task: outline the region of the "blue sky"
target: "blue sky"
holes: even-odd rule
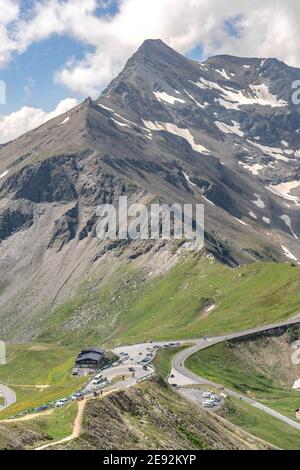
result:
[[[67,96],[77,98],[80,102],[84,97],[82,94],[69,90],[66,86],[55,83],[54,78],[54,74],[55,70],[59,69],[72,57],[79,59],[83,57],[87,48],[72,39],[66,37],[54,36],[54,37],[32,45],[24,54],[16,55],[6,69],[0,70],[0,77],[6,84],[6,105],[2,105],[1,110],[1,114],[8,114],[18,109],[23,106],[29,106],[38,107],[48,111],[54,109],[58,102]]]

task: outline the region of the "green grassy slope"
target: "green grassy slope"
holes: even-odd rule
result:
[[[268,372],[268,367],[262,368],[261,364],[253,362],[249,363],[246,357],[243,359],[242,355],[236,354],[234,349],[230,347],[225,343],[221,343],[199,352],[189,358],[186,362],[186,366],[201,377],[205,377],[213,382],[225,385],[229,388],[244,394],[248,394],[252,397],[276,410],[281,412],[291,418],[295,418],[295,409],[299,408],[300,402],[300,394],[289,386],[284,384],[271,373],[271,368]],[[276,355],[276,349],[273,354]]]
[[[226,400],[225,406],[221,413],[223,417],[224,417],[237,426],[255,436],[266,441],[283,450],[300,450],[300,432],[286,424],[259,410],[254,408],[247,404],[233,398],[231,398]]]
[[[300,431],[294,429],[260,410],[256,409],[245,403],[230,397],[225,400],[225,403],[219,414],[232,423],[247,432],[277,447],[288,450],[300,449]],[[154,365],[164,379],[169,375],[171,368],[171,361],[173,357],[181,348],[176,348],[176,350],[169,350],[167,349],[159,351],[154,361]],[[197,366],[194,370],[199,371],[199,363],[206,363],[201,370],[202,375],[202,369],[206,370],[206,377],[217,380],[217,378],[210,374],[216,365],[215,362],[213,368],[211,363],[201,356],[200,361],[197,360]],[[232,386],[232,383],[236,381],[233,374],[231,381],[227,385]],[[221,359],[218,355],[217,362],[217,366],[220,366]],[[192,363],[195,364],[195,356],[192,356]],[[208,365],[210,373],[208,373],[206,365]],[[203,377],[205,374],[203,371]],[[264,383],[262,380],[260,383]]]
[[[297,313],[300,309],[300,269],[287,264],[263,263],[256,263],[233,269],[207,259],[195,256],[179,263],[168,273],[151,281],[133,264],[119,270],[98,289],[88,290],[88,295],[81,297],[59,307],[42,326],[44,334],[40,337],[41,341],[56,341],[61,340],[66,344],[82,344],[83,340],[88,342],[106,345],[132,343],[151,339],[164,340],[179,338],[194,338],[203,335],[212,335],[243,330],[257,325],[266,324],[285,319]],[[205,315],[204,308],[210,304],[215,304],[217,308]],[[84,324],[80,324],[80,314],[85,320]],[[68,331],[68,324],[72,324],[72,331]],[[74,326],[74,317],[79,325]],[[86,320],[90,316],[93,321]]]
[[[53,344],[23,344],[21,345],[9,345],[7,353],[7,364],[0,367],[0,382],[8,385],[16,392],[17,398],[17,402],[6,410],[0,413],[0,419],[13,415],[25,409],[35,407],[64,397],[76,390],[84,383],[86,379],[74,377],[71,374],[77,351]]]
[[[61,408],[52,410],[51,414],[44,414],[27,421],[16,421],[6,422],[0,421],[0,450],[21,448],[28,449],[34,448],[52,441],[55,441],[66,437],[72,433],[73,425],[77,412],[77,403],[71,403]]]
[[[164,380],[168,378],[170,374],[172,367],[172,360],[175,354],[176,354],[190,345],[186,344],[175,348],[173,349],[162,349],[157,352],[155,357],[153,361],[153,364],[156,370],[159,374]]]

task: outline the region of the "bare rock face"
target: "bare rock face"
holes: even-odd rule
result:
[[[10,325],[18,325],[18,335],[28,329],[19,320],[26,317],[24,324],[33,324],[33,317],[70,296],[78,286],[83,275],[89,274],[96,259],[99,264],[109,249],[95,237],[96,209],[102,203],[116,204],[120,195],[126,195],[134,202],[155,200],[170,203],[201,203],[205,205],[205,222],[207,246],[217,259],[231,265],[263,259],[300,262],[300,212],[299,207],[300,187],[300,112],[291,101],[291,83],[300,78],[300,71],[274,59],[250,59],[219,55],[201,63],[187,59],[159,40],[147,40],[128,61],[123,71],[108,86],[97,100],[88,99],[75,108],[0,148],[0,285],[6,286],[0,297],[0,313],[7,319],[0,329],[0,336],[15,336],[10,330]],[[126,259],[133,260],[141,248],[128,243]],[[118,245],[118,256],[125,248]],[[31,337],[30,327],[26,336]]]

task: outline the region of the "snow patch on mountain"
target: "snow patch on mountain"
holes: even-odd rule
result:
[[[248,213],[250,217],[254,218],[252,219],[257,219],[257,218],[256,214],[252,211],[250,210]]]
[[[299,199],[297,196],[294,196],[290,194],[291,191],[296,188],[300,186],[300,181],[298,180],[294,180],[296,181],[292,181],[275,185],[271,185],[267,186],[267,189],[278,196],[279,196],[287,200],[292,201],[296,203],[298,203]]]
[[[252,164],[252,165],[244,163],[245,162],[239,162],[240,165],[244,168],[252,173],[252,174],[256,175],[260,174],[258,173],[265,168],[265,166],[260,164]]]
[[[255,97],[257,101],[257,104],[265,106],[277,107],[281,107],[289,105],[287,104],[289,103],[283,100],[278,100],[277,97],[270,92],[268,86],[263,83],[259,85],[250,85],[250,89],[254,92]]]
[[[276,96],[271,94],[267,85],[266,84],[254,85],[250,85],[250,90],[252,91],[252,95],[244,90],[237,90],[227,86],[221,87],[218,83],[207,80],[201,76],[198,82],[191,82],[202,90],[215,90],[220,93],[220,98],[214,99],[222,106],[228,109],[240,110],[240,106],[255,105],[277,107],[288,106],[287,102],[283,100],[278,100]]]
[[[233,218],[240,223],[245,226],[247,226],[247,224],[243,221],[235,217]]]
[[[188,175],[183,171],[182,172],[187,182],[191,185],[195,187],[196,187],[196,183],[195,185],[190,179]]]
[[[108,111],[113,112],[115,111],[113,109],[102,104],[99,104],[100,107]]]
[[[294,261],[298,261],[298,259],[284,246],[282,246],[282,249],[286,257]]]
[[[289,216],[287,215],[283,215],[279,217],[285,222],[285,223],[290,230],[295,239],[299,240],[298,239],[298,237],[293,230],[291,220]]]
[[[216,205],[206,197],[203,195],[202,194],[203,199],[210,204],[214,206]]]
[[[270,156],[275,159],[278,160],[289,162],[289,159],[283,155],[283,151],[281,148],[265,146],[252,141],[247,139],[248,144],[249,143],[260,150],[263,154]]]
[[[196,105],[203,109],[205,109],[208,105],[207,101],[206,103],[205,101],[204,104],[202,104],[193,97],[188,91],[184,89],[184,91],[190,99],[194,102],[195,102]]]
[[[263,209],[264,207],[265,209],[265,204],[263,200],[262,201],[262,197],[258,194],[255,194],[256,200],[252,201],[250,201],[258,207]]]
[[[263,218],[262,216],[262,219],[265,223],[269,225],[270,223],[270,218],[264,216]]]
[[[235,121],[230,121],[234,124],[233,125],[229,125],[219,121],[215,121],[215,124],[219,129],[221,131],[224,133],[230,133],[235,134],[241,137],[245,136],[244,135],[244,132],[240,130],[240,125],[239,123]]]
[[[68,122],[70,119],[69,115],[68,117],[67,117],[59,124],[64,124]]]
[[[179,98],[174,97],[170,95],[165,92],[153,92],[153,93],[157,99],[157,100],[161,102],[162,101],[172,105],[174,105],[175,102],[184,103],[185,103],[185,101]]]
[[[224,68],[222,69],[221,70],[219,69],[214,70],[221,75],[227,80],[230,80],[230,78]]]
[[[130,128],[130,127],[127,123],[121,122],[111,117],[110,119],[119,126],[122,127],[126,127]]]
[[[145,127],[153,131],[165,131],[183,138],[187,141],[196,152],[207,154],[210,154],[209,150],[200,144],[196,144],[192,135],[188,129],[178,127],[174,124],[170,123],[163,123],[148,121],[143,120]]]
[[[8,174],[8,170],[7,170],[0,175],[0,179],[4,177]]]

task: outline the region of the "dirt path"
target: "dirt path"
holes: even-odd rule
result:
[[[78,438],[81,432],[82,426],[82,420],[85,407],[86,403],[86,401],[87,400],[77,401],[78,409],[77,413],[73,426],[72,434],[58,441],[55,441],[41,446],[36,448],[35,450],[42,450],[47,448],[53,446],[70,441],[71,440]]]
[[[17,422],[23,421],[27,421],[52,414],[54,411],[54,409],[50,409],[50,410],[43,412],[39,413],[29,414],[19,418],[7,419],[0,420],[0,425],[4,423],[9,423],[11,424]]]

